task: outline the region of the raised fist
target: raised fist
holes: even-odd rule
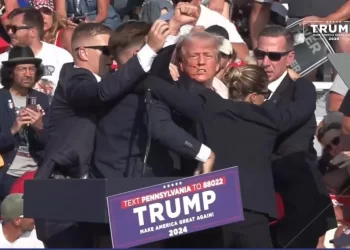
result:
[[[192,24],[198,20],[200,12],[199,9],[200,7],[189,3],[181,2],[176,5],[176,7],[173,18],[171,19],[173,20],[181,24],[181,25]]]

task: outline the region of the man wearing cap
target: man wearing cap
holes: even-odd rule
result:
[[[48,97],[44,94],[32,89],[35,84],[40,78],[43,72],[41,65],[42,60],[34,57],[34,54],[30,47],[24,47],[14,46],[9,53],[9,59],[2,62],[3,66],[0,71],[1,83],[4,88],[0,89],[0,117],[3,117],[0,121],[0,153],[4,160],[4,167],[0,168],[0,198],[1,200],[7,196],[14,182],[26,172],[36,170],[38,163],[42,160],[46,138],[44,128],[47,123],[48,116],[44,116],[40,109],[36,108],[38,103],[47,114],[49,107]]]
[[[43,242],[37,239],[34,223],[34,220],[29,218],[24,218],[23,215],[24,208],[23,194],[11,194],[5,198],[1,204],[1,212],[2,222],[0,226],[0,248],[45,248]]]

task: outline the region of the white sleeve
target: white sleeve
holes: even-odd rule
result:
[[[164,44],[163,48],[173,45],[177,43],[180,37],[181,36],[175,36],[169,35],[166,39],[166,40]]]
[[[211,152],[212,152],[210,148],[203,144],[202,143],[200,150],[195,159],[198,161],[205,163],[203,162],[205,162],[209,159]]]
[[[154,60],[157,55],[151,48],[147,43],[146,45],[144,45],[142,49],[137,53],[137,57],[139,61],[141,66],[146,73],[151,69],[152,64]]]

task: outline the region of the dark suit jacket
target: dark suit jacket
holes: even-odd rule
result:
[[[274,151],[273,171],[276,189],[282,196],[285,206],[286,217],[279,223],[273,227],[273,231],[278,232],[278,240],[282,248],[299,233],[311,221],[318,216],[317,220],[303,232],[302,236],[293,242],[289,247],[314,247],[317,243],[319,236],[329,229],[336,227],[334,216],[333,207],[330,207],[326,212],[322,212],[331,202],[326,188],[317,167],[317,160],[316,152],[313,146],[314,135],[316,130],[316,120],[313,112],[305,122],[294,128],[294,129],[282,134],[277,138]],[[296,84],[287,74],[268,102],[274,102],[279,107],[286,107],[292,104],[295,98]],[[309,94],[310,101],[316,103],[316,92]],[[304,84],[310,84],[311,82],[303,77],[298,80]]]
[[[152,101],[149,112],[146,111],[145,100],[145,95],[136,91],[128,94],[122,99],[109,103],[99,115],[96,133],[96,146],[94,154],[94,166],[93,175],[108,178],[139,176],[142,174],[144,156],[146,151],[148,120],[152,121],[150,125],[152,140],[147,166],[153,169],[146,175],[161,176],[179,176],[180,174],[174,167],[174,160],[170,155],[168,151],[169,149],[183,156],[194,158],[198,153],[202,144],[173,123],[169,108],[161,102],[156,100]],[[138,83],[145,86],[150,81],[157,81],[160,79],[147,77]]]
[[[11,165],[16,155],[18,147],[19,141],[18,135],[13,136],[11,133],[11,129],[16,119],[15,108],[10,108],[8,101],[12,99],[11,95],[8,89],[2,88],[0,91],[0,153],[3,158],[5,163],[4,167],[0,168],[0,180],[7,171]],[[35,133],[35,131],[29,127],[29,149],[30,153],[33,158],[39,165],[42,160],[44,155],[44,150],[47,138],[47,133],[49,110],[49,104],[48,97],[44,94],[35,90],[30,90],[29,95],[37,98],[37,104],[40,104],[45,111],[46,115],[43,117],[44,129],[39,136]]]
[[[191,84],[188,79],[180,79],[178,86],[176,87],[166,83],[151,81],[147,87],[152,89],[155,97],[165,102],[171,107],[177,110],[183,115],[197,122],[198,138],[215,152],[216,156],[215,169],[220,169],[235,166],[239,167],[241,191],[244,207],[246,209],[266,214],[277,219],[277,211],[271,166],[271,155],[278,134],[292,129],[303,123],[315,109],[315,104],[309,101],[308,95],[315,90],[313,84],[298,84],[295,102],[287,108],[278,108],[272,103],[265,103],[262,107],[242,102],[234,102],[222,99],[219,95],[201,86],[195,87],[199,93],[191,93],[183,87],[186,83]]]
[[[53,165],[59,165],[62,172],[71,176],[76,177],[86,174],[89,168],[92,152],[94,147],[94,143],[96,124],[96,114],[101,106],[110,101],[121,98],[129,92],[137,81],[146,75],[136,56],[117,71],[111,73],[107,73],[98,84],[96,77],[88,70],[81,68],[75,68],[72,63],[65,64],[60,73],[60,80],[57,87],[51,104],[49,132],[49,142],[44,161],[35,178],[49,178],[53,170]],[[65,164],[60,164],[61,160],[64,160]],[[65,162],[71,162],[68,166]],[[55,164],[51,163],[55,160]]]

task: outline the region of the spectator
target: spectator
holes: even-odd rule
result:
[[[215,11],[223,15],[226,19],[231,20],[232,11],[233,7],[233,3],[232,0],[202,0],[202,4],[210,9]]]
[[[3,66],[0,72],[4,88],[0,90],[0,99],[5,100],[0,108],[0,113],[2,118],[0,121],[0,153],[4,159],[5,166],[0,169],[0,199],[6,197],[15,181],[26,172],[36,170],[38,162],[42,159],[45,143],[45,133],[44,129],[47,119],[43,117],[42,112],[34,107],[30,108],[27,104],[27,96],[36,98],[37,104],[41,105],[47,114],[49,105],[47,96],[39,92],[32,89],[36,81],[40,79],[43,71],[41,65],[41,59],[35,58],[32,50],[28,47],[21,47],[15,46],[10,51],[8,61],[3,61]]]
[[[345,96],[349,89],[345,83],[338,74],[337,74],[329,91],[328,110],[331,112],[335,112],[339,111],[341,105],[343,101]]]
[[[63,65],[68,62],[72,62],[73,59],[69,52],[56,46],[42,41],[44,37],[44,22],[40,11],[33,8],[19,8],[10,13],[9,16],[10,25],[7,26],[9,34],[11,38],[11,45],[14,46],[18,45],[21,46],[30,46],[36,57],[41,59],[44,67],[44,74],[41,80],[36,83],[35,89],[48,95],[51,100],[52,97],[58,82],[61,69]],[[8,57],[8,52],[7,52],[0,55],[0,61],[5,61]]]
[[[29,6],[33,7],[39,10],[43,16],[44,24],[44,41],[48,43],[53,44],[57,46],[65,49],[71,53],[71,46],[70,42],[73,31],[73,29],[69,29],[65,28],[65,24],[60,16],[54,9],[53,0],[29,0]]]
[[[28,180],[34,179],[36,172],[37,171],[29,171],[25,173],[22,176],[16,180],[12,186],[10,192],[10,194],[19,193],[24,193],[24,183],[27,179]]]
[[[220,36],[223,38],[222,43],[220,47],[220,68],[216,75],[216,79],[222,81],[225,70],[236,60],[236,56],[235,51],[233,51],[232,47],[228,39],[229,39],[228,33],[224,28],[217,25],[213,25],[206,29],[205,31],[212,34]]]
[[[164,15],[169,12],[174,10],[172,1],[170,0],[146,0],[143,4],[141,10],[139,14],[139,19],[150,24],[153,24],[160,16]]]
[[[24,207],[23,194],[12,194],[7,196],[1,204],[1,212],[2,222],[0,228],[0,248],[45,248],[43,242],[37,239],[34,221],[33,219],[23,217],[24,211]]]
[[[75,28],[79,23],[88,22],[93,22],[102,23],[109,28],[114,31],[121,23],[120,17],[118,15],[110,4],[110,1],[102,0],[54,0],[55,10],[60,14],[62,18],[65,18],[67,22],[67,26],[71,28]]]

